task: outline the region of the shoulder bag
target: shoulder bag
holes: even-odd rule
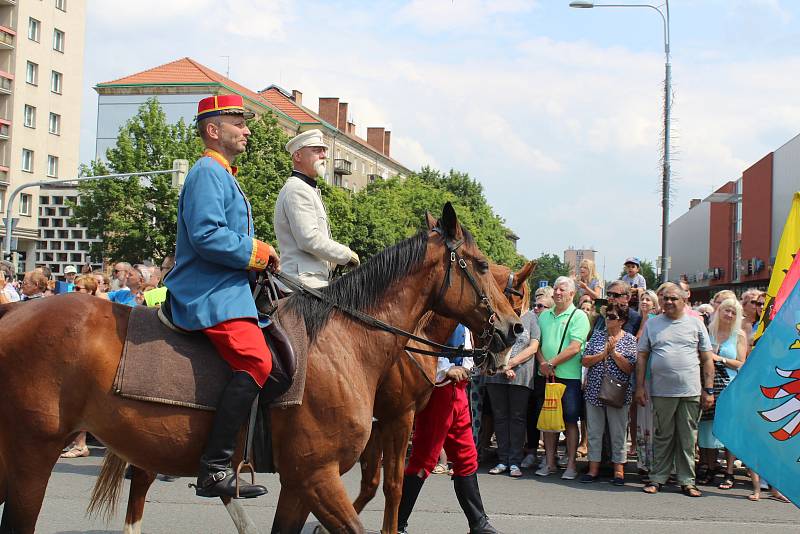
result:
[[[601,402],[606,406],[617,408],[621,408],[624,406],[628,385],[628,379],[624,380],[618,380],[609,373],[607,357],[604,361],[604,375],[602,380],[597,398]]]

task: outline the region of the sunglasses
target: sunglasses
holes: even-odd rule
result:
[[[81,286],[75,286],[75,290],[80,292],[81,291],[87,291],[87,289],[85,287]]]
[[[607,292],[607,297],[610,298],[614,298],[626,297],[630,296],[626,293]]]
[[[759,302],[755,302],[754,305],[759,307],[763,307],[765,303],[766,302],[761,301]]]
[[[538,303],[534,305],[535,310],[536,309],[548,309],[551,307]]]
[[[607,321],[610,320],[618,320],[619,318],[619,316],[615,314],[611,313],[606,315],[605,317]]]

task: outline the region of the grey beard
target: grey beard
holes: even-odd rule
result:
[[[314,163],[314,169],[316,173],[316,176],[320,178],[324,178],[325,176],[326,167],[325,162],[321,161],[318,161]]]

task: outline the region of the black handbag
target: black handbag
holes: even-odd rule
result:
[[[617,408],[621,408],[625,405],[625,401],[628,385],[628,380],[620,380],[611,375],[608,369],[607,358],[604,362],[604,367],[605,371],[597,398],[601,402],[606,406]]]

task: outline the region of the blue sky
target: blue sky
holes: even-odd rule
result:
[[[186,56],[224,73],[230,55],[230,77],[255,90],[273,83],[304,92],[304,103],[315,110],[319,96],[337,96],[348,103],[359,134],[365,136],[366,126],[385,126],[392,130],[392,156],[415,170],[423,165],[468,172],[483,184],[490,203],[520,237],[519,248],[529,258],[544,252],[561,254],[567,246],[594,247],[609,279],[628,255],[655,259],[660,249],[659,151],[664,63],[661,19],[653,10],[625,8],[569,9],[567,0],[426,0],[357,2],[266,0],[92,1],[88,4],[81,157],[84,162],[93,156],[97,97],[91,86]],[[673,115],[673,219],[685,211],[691,198],[703,197],[800,132],[800,51],[800,3],[774,0],[674,0],[670,3],[674,100]]]

